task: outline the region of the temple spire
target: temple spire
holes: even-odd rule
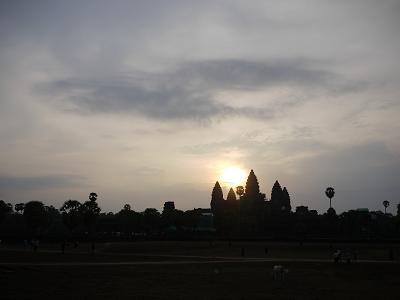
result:
[[[279,182],[276,180],[273,186],[271,193],[271,201],[275,202],[279,202],[282,197],[282,193],[283,191]]]
[[[234,188],[230,188],[230,189],[227,195],[227,200],[228,202],[235,201],[237,200],[236,195],[233,189]]]
[[[285,211],[291,211],[290,196],[285,186],[282,191],[282,203],[285,208]]]
[[[253,170],[251,170],[247,179],[246,183],[246,187],[245,191],[247,199],[248,198],[253,198],[258,196],[260,192],[259,188],[259,184],[256,176]]]
[[[212,191],[211,201],[210,205],[213,212],[214,212],[219,209],[220,204],[224,201],[222,188],[221,187],[218,181],[217,181]]]

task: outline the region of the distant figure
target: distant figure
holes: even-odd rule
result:
[[[390,248],[389,250],[388,257],[389,255],[389,260],[394,260],[394,252],[392,248]],[[1,244],[1,240],[0,242]]]
[[[353,259],[356,263],[358,256],[357,251],[353,251]]]
[[[284,268],[284,266],[280,265],[274,265],[272,271],[272,276],[273,280],[284,280],[285,278],[285,274],[289,273],[288,272],[288,269]]]
[[[32,239],[31,244],[33,248],[33,251],[36,252],[37,252],[39,244],[39,240],[33,240]]]
[[[65,252],[66,242],[64,239],[61,244],[61,251],[63,255]]]
[[[245,249],[243,246],[241,249],[241,256],[244,257],[245,255]]]
[[[346,262],[348,264],[352,263],[351,262],[351,258],[352,256],[350,251],[348,250],[343,253],[343,258]]]
[[[79,245],[77,241],[74,241],[74,248],[77,248]]]
[[[333,255],[334,263],[336,264],[340,262],[341,260],[342,253],[341,250],[336,250]]]
[[[265,247],[264,252],[265,250],[265,254],[268,254],[268,247]]]
[[[91,249],[93,255],[95,252],[95,242],[92,242],[91,245]]]

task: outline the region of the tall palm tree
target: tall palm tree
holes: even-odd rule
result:
[[[335,191],[333,187],[327,187],[325,193],[325,195],[329,198],[330,202],[330,209],[331,207],[331,200],[334,196],[335,195]]]
[[[98,196],[97,193],[93,192],[92,191],[89,195],[89,200],[94,202],[95,201],[96,201]]]
[[[385,200],[384,199],[383,204],[385,212],[385,216],[386,214],[386,210],[388,206],[389,208],[390,202],[386,200]]]

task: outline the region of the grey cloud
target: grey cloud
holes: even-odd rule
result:
[[[250,104],[246,106],[236,107],[226,103],[215,101],[215,93],[219,91],[237,89],[242,90],[267,88],[275,86],[292,86],[310,89],[321,89],[336,93],[351,90],[360,85],[348,83],[340,76],[321,67],[320,63],[304,59],[293,60],[279,61],[272,63],[243,60],[218,60],[187,62],[180,64],[173,70],[166,71],[162,73],[148,73],[138,72],[126,77],[114,76],[108,76],[97,78],[68,78],[38,85],[35,90],[51,95],[56,104],[64,109],[82,113],[137,113],[153,119],[164,120],[194,119],[199,120],[205,120],[216,117],[241,116],[252,118],[271,118],[275,114],[272,107],[255,107]]]
[[[36,189],[59,188],[77,186],[81,184],[85,179],[79,176],[65,175],[55,175],[53,176],[42,176],[20,177],[4,176],[0,176],[0,189],[5,190],[32,190]]]
[[[258,87],[263,87],[283,83],[291,83],[310,86],[308,85],[320,84],[335,79],[335,75],[327,71],[312,68],[313,61],[305,59],[291,59],[289,60],[278,60],[274,62],[261,62],[246,60],[214,60],[198,62],[191,62],[183,64],[176,72],[181,79],[190,79],[199,80],[203,85],[217,88],[235,88],[244,89]]]
[[[227,112],[232,112],[233,109],[225,105],[216,103],[209,99],[210,95],[205,92],[191,93],[178,86],[169,87],[162,84],[155,87],[147,88],[135,82],[130,82],[126,80],[120,81],[113,81],[116,79],[105,79],[104,81],[70,80],[68,79],[55,82],[46,87],[52,91],[52,94],[63,93],[65,96],[56,104],[61,105],[64,109],[86,114],[93,113],[137,113],[155,119],[179,119],[194,118],[203,119]]]

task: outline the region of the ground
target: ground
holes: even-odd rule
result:
[[[371,244],[336,244],[331,246],[325,243],[305,244],[301,246],[297,243],[243,242],[137,242],[133,243],[106,243],[97,245],[95,254],[90,253],[89,245],[82,244],[77,248],[67,247],[65,255],[61,253],[59,244],[41,245],[37,254],[19,245],[3,246],[0,250],[0,273],[1,299],[161,299],[356,299],[398,299],[400,295],[399,263],[396,259],[400,249],[397,245]],[[332,251],[337,248],[357,251],[357,261],[337,264],[332,263]],[[273,266],[278,264],[282,265],[289,270],[284,280],[273,280],[271,274]]]

